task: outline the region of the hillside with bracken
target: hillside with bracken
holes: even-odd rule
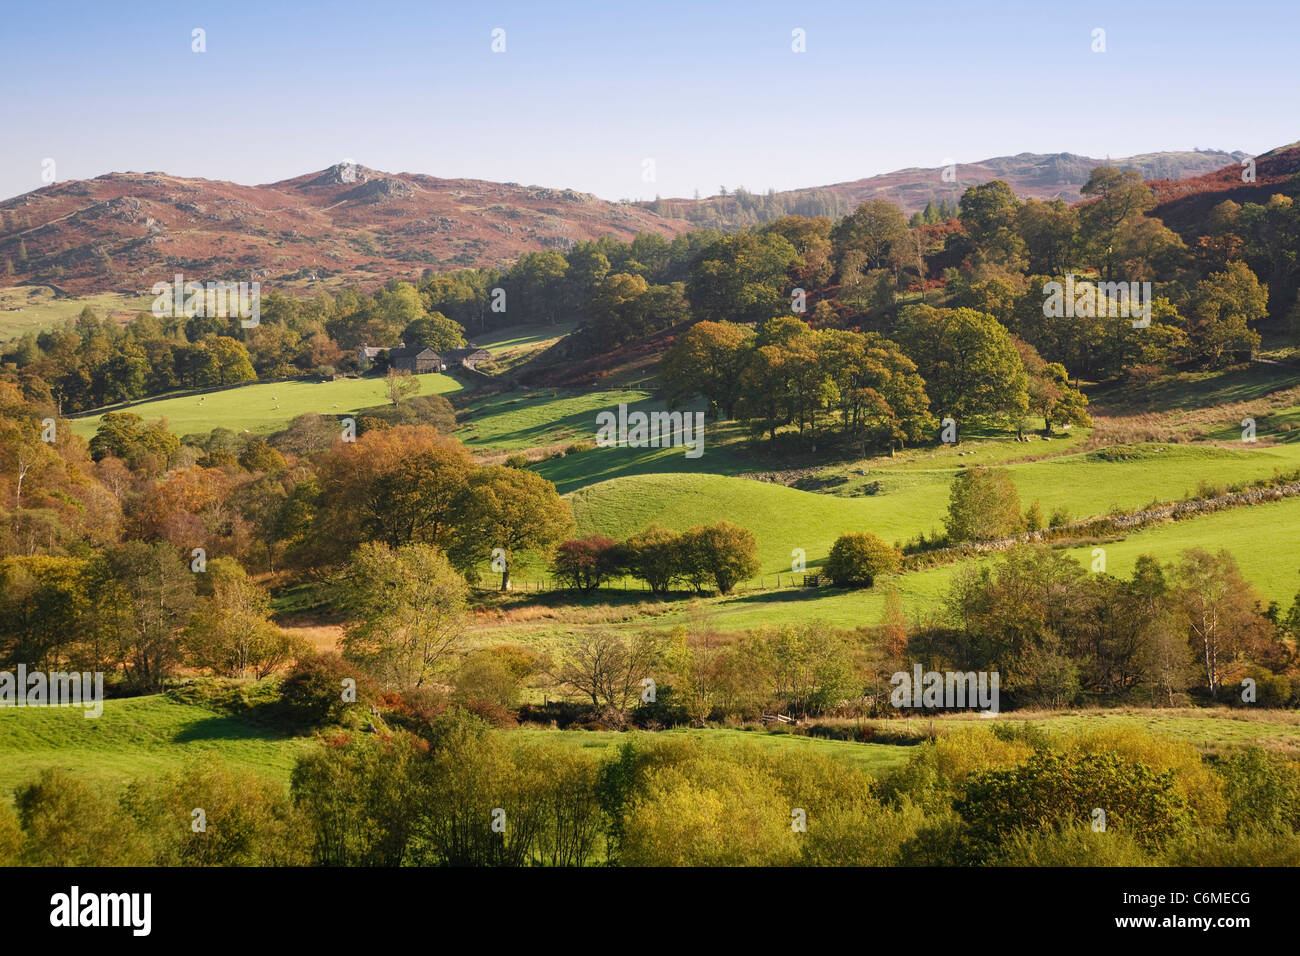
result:
[[[312,280],[337,276],[361,282],[416,277],[426,268],[500,265],[530,251],[567,248],[575,242],[607,235],[626,241],[641,231],[670,237],[690,227],[629,204],[612,203],[579,191],[410,174],[387,174],[356,165],[339,164],[323,171],[267,185],[253,186],[151,173],[112,173],[91,180],[57,183],[0,203],[0,284],[51,284],[76,294],[105,290],[142,291],[178,272],[197,280]]]

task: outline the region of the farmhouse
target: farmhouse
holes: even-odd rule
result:
[[[491,356],[489,352],[470,343],[468,347],[448,350],[444,353],[443,359],[447,366],[461,365],[466,368],[475,369],[480,362],[488,360]]]
[[[409,347],[401,347],[388,350],[389,367],[400,372],[409,372],[415,374],[421,374],[441,371],[444,367],[442,360],[439,355],[429,348]]]
[[[391,348],[361,345],[357,350],[357,364],[363,370],[370,369],[379,356],[386,354],[390,368],[415,374],[444,371],[446,367],[444,360],[436,352],[426,347],[406,347],[402,342]]]

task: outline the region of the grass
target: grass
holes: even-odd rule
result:
[[[1258,746],[1294,752],[1300,751],[1300,715],[1294,711],[1247,708],[1155,708],[1123,707],[1117,708],[1063,711],[1016,711],[1003,714],[994,720],[967,716],[935,717],[924,722],[941,731],[972,725],[988,726],[995,722],[1042,725],[1052,733],[1091,732],[1106,729],[1138,729],[1184,741],[1209,751],[1233,747]],[[875,726],[897,727],[899,720],[868,722]]]
[[[47,708],[0,708],[0,798],[10,798],[14,787],[32,779],[45,767],[60,767],[91,781],[119,785],[137,777],[159,774],[183,765],[187,760],[220,758],[232,766],[250,770],[287,784],[296,756],[313,743],[310,738],[284,736],[239,717],[218,714],[203,707],[178,703],[160,695],[106,700],[101,718],[87,719],[79,709]]]
[[[791,587],[792,575],[783,571],[780,589],[769,564],[763,578],[748,582],[731,595],[695,597],[680,593],[661,599],[641,590],[602,589],[578,602],[567,596],[564,604],[521,593],[480,612],[473,633],[474,644],[517,643],[554,653],[581,633],[596,629],[650,628],[664,629],[688,625],[694,615],[703,615],[716,631],[732,632],[767,626],[811,624],[847,629],[880,622],[889,588],[897,588],[904,610],[915,620],[938,610],[954,575],[965,565],[996,562],[997,556],[984,556],[959,563],[881,577],[874,588],[861,590]],[[1300,586],[1300,551],[1293,529],[1300,525],[1300,498],[1241,507],[1148,527],[1104,546],[1108,574],[1129,577],[1138,556],[1152,553],[1168,563],[1189,547],[1233,552],[1245,577],[1264,599],[1289,607]],[[824,507],[837,499],[755,483],[748,502],[754,515],[766,514],[762,494],[780,491],[813,499],[813,504]],[[811,541],[816,532],[810,513],[789,524]],[[1093,545],[1068,550],[1083,568],[1091,568]],[[780,561],[780,550],[767,538],[766,561]],[[864,504],[849,499],[844,505]],[[815,552],[808,550],[810,566]],[[668,481],[678,476],[657,476]]]
[[[16,338],[28,332],[35,332],[58,327],[68,320],[75,319],[86,306],[91,306],[101,317],[125,321],[139,311],[149,311],[155,298],[152,294],[139,296],[107,293],[75,297],[59,297],[49,286],[13,286],[0,289],[0,341]]]
[[[622,538],[656,521],[675,530],[724,519],[751,529],[757,539],[764,574],[790,569],[792,549],[803,547],[809,568],[822,564],[836,536],[847,531],[871,531],[892,544],[942,527],[948,504],[949,486],[957,470],[949,468],[891,470],[887,465],[858,478],[849,488],[860,488],[865,481],[879,482],[878,493],[857,497],[806,492],[774,483],[719,475],[659,474],[616,478],[573,491],[569,496],[580,531]],[[1201,483],[1223,485],[1249,481],[1300,468],[1300,445],[1246,446],[1234,450],[1211,446],[1139,445],[1108,453],[1081,452],[1006,466],[1026,507],[1036,499],[1048,516],[1058,507],[1066,508],[1074,519],[1142,508],[1153,501],[1168,501],[1195,494]],[[596,450],[563,459],[596,456]]]
[[[387,403],[386,384],[382,378],[345,378],[327,382],[298,381],[257,383],[235,388],[198,394],[189,393],[134,403],[124,409],[151,421],[165,417],[171,431],[179,435],[208,432],[218,427],[258,434],[268,434],[282,429],[296,416],[311,412],[327,415],[345,415]],[[462,387],[456,379],[440,374],[420,375],[421,395],[452,393]],[[100,414],[73,419],[72,430],[86,438],[95,434]]]
[[[813,753],[843,761],[869,773],[880,773],[902,765],[909,759],[912,749],[906,746],[853,742],[758,730],[711,728],[678,728],[654,733],[657,739],[692,738],[727,744],[749,744],[768,751],[795,751]],[[628,739],[628,735],[615,731],[604,731],[521,729],[513,733],[525,742],[540,741],[559,742],[601,755],[612,752],[615,747]]]

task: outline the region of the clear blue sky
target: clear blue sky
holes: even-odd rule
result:
[[[0,20],[0,198],[40,187],[42,159],[54,158],[59,181],[146,169],[251,184],[289,178],[348,158],[377,169],[579,188],[610,199],[716,193],[719,186],[780,189],[850,180],[888,170],[1023,152],[1072,152],[1100,156],[1196,147],[1258,152],[1300,139],[1300,5],[1294,0],[1251,0],[1247,3],[855,2],[725,2],[662,0],[500,3],[377,2],[155,2],[151,0],[7,2]],[[205,29],[207,52],[191,53],[191,30]],[[491,30],[506,30],[506,52],[491,52]],[[791,31],[806,30],[806,53],[791,52]],[[1106,53],[1090,51],[1096,27],[1106,29]],[[655,160],[656,182],[642,181],[646,158]]]

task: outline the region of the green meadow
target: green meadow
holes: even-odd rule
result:
[[[88,780],[118,785],[138,777],[153,776],[184,765],[187,761],[219,758],[231,766],[251,770],[286,783],[297,755],[312,744],[311,738],[287,736],[244,718],[218,713],[200,706],[179,703],[161,695],[107,700],[100,718],[86,718],[81,710],[70,708],[0,708],[0,798],[10,798],[14,787],[33,778],[45,767],[59,767]]]
[[[151,295],[134,296],[115,293],[106,293],[73,297],[60,297],[49,286],[14,286],[0,289],[0,341],[18,337],[28,332],[38,332],[59,327],[65,322],[76,318],[86,306],[92,307],[102,318],[112,317],[124,320],[138,311],[149,311],[155,298]]]
[[[295,417],[302,414],[345,415],[387,403],[386,384],[383,378],[345,378],[326,382],[297,381],[258,383],[213,392],[185,394],[134,403],[114,410],[131,412],[149,421],[165,418],[171,431],[179,435],[208,432],[219,427],[256,434],[268,434],[282,429]],[[453,393],[463,387],[456,379],[440,374],[420,375],[421,395]],[[72,431],[87,438],[95,434],[100,414],[73,419]]]

